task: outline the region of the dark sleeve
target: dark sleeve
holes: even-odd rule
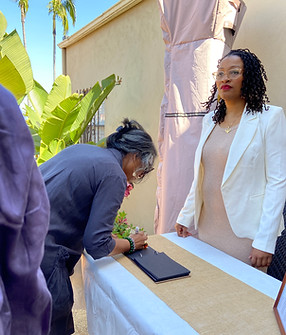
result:
[[[0,87],[0,163],[1,167],[0,184],[0,208],[1,222],[8,221],[22,226],[27,203],[29,186],[31,173],[34,160],[34,150],[32,138],[23,117],[15,100],[3,87]]]
[[[0,283],[2,278],[4,284],[5,292],[0,292],[0,296],[6,296],[12,313],[11,334],[20,333],[24,335],[28,334],[28,330],[33,329],[35,334],[47,334],[49,330],[50,310],[51,299],[40,266],[44,249],[44,243],[49,221],[49,205],[44,183],[34,159],[34,150],[33,141],[23,116],[14,98],[10,93],[0,86],[0,209],[0,252],[1,256],[0,267]]]
[[[84,247],[89,254],[95,259],[97,259],[108,255],[115,248],[115,242],[111,235],[115,218],[123,200],[124,194],[126,187],[126,178],[121,175],[116,174],[107,176],[103,179],[99,185],[93,200],[89,218],[85,231],[83,241]]]

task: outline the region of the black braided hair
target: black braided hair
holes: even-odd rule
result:
[[[241,92],[241,97],[244,98],[247,105],[246,108],[246,113],[251,113],[262,112],[264,106],[267,110],[266,104],[270,101],[266,93],[266,83],[268,79],[264,67],[261,62],[256,55],[246,48],[247,49],[238,49],[232,50],[218,62],[220,62],[227,57],[232,56],[236,56],[240,57],[242,61],[244,66],[243,73],[243,78]],[[226,113],[226,108],[225,101],[221,98],[218,102],[217,95],[217,88],[215,83],[211,90],[211,96],[209,97],[207,102],[203,103],[203,105],[206,109],[207,112],[209,112],[213,103],[216,102],[216,106],[214,112],[213,121],[216,123],[223,123]]]

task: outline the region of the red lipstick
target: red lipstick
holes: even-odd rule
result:
[[[232,88],[230,85],[222,85],[221,88],[223,90],[228,90]]]

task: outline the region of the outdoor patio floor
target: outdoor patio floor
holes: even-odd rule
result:
[[[71,278],[74,294],[74,298],[73,315],[75,327],[75,335],[88,335],[87,327],[86,310],[84,292],[82,277],[81,272],[81,264],[79,261],[77,265],[76,265],[74,274],[69,278]]]

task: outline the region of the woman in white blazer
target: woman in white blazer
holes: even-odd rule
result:
[[[194,179],[190,192],[180,213],[175,227],[179,236],[185,237],[190,235],[189,230],[194,227],[197,231],[198,238],[231,255],[255,267],[269,266],[275,249],[276,240],[282,228],[282,213],[286,196],[286,123],[284,111],[281,107],[267,106],[268,98],[266,92],[265,82],[267,78],[264,68],[257,56],[246,49],[233,50],[220,60],[217,71],[214,75],[216,81],[208,101],[205,106],[208,113],[215,100],[216,104],[215,110],[204,117],[201,136],[196,153],[194,167]]]

